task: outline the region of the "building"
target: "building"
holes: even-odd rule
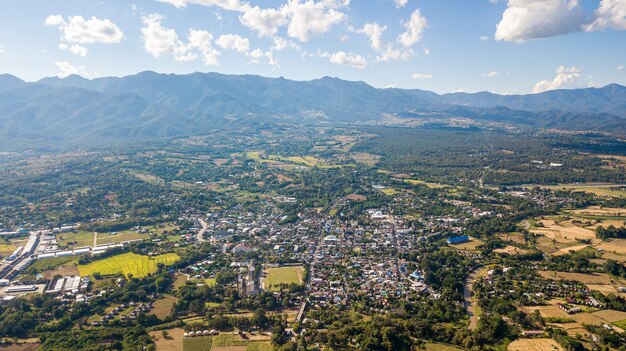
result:
[[[465,235],[461,236],[459,236],[447,239],[447,243],[450,245],[459,244],[464,243],[470,241],[470,240],[469,236]]]

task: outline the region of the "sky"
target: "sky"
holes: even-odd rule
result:
[[[9,73],[28,81],[35,81],[43,77],[76,74],[89,78],[129,75],[148,70],[164,73],[218,72],[229,74],[254,74],[298,80],[308,80],[328,76],[367,83],[380,88],[391,87],[432,90],[439,93],[489,91],[505,94],[536,93],[553,89],[603,86],[611,83],[626,84],[626,0],[252,0],[140,0],[136,1],[36,0],[2,0],[0,4],[0,73]]]

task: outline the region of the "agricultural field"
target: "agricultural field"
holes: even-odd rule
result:
[[[621,216],[626,222],[626,209],[622,208],[612,208],[606,207],[592,206],[584,209],[570,210],[567,212],[583,217],[601,217],[598,219],[612,219],[616,217],[620,219]]]
[[[9,255],[13,253],[17,247],[7,242],[2,241],[1,243],[0,241],[0,257],[8,256]]]
[[[59,244],[59,246],[72,248],[81,247],[92,247],[94,243],[94,232],[79,231],[75,233],[70,232],[68,233],[60,233],[55,235],[56,239]]]
[[[144,277],[149,274],[156,272],[158,263],[163,263],[167,265],[172,264],[181,259],[178,255],[171,253],[150,257],[131,253],[126,253],[95,261],[85,265],[79,265],[78,268],[81,276],[88,276],[97,273],[104,275],[127,275],[131,274],[135,277]]]
[[[392,188],[380,188],[382,189],[377,189],[381,192],[386,195],[391,196],[392,196],[398,193],[398,191]]]
[[[547,338],[534,338],[532,339],[519,339],[514,341],[509,344],[507,350],[510,351],[554,351],[558,350],[563,351],[565,350],[555,341],[551,339]]]
[[[53,257],[40,259],[33,262],[27,269],[29,271],[36,271],[41,272],[49,270],[54,270],[63,267],[75,266],[78,262],[78,256],[62,256],[60,257]]]
[[[408,179],[404,179],[403,181],[408,184],[413,185],[424,185],[430,188],[438,189],[441,188],[448,187],[447,185],[436,183],[426,182],[422,180]]]
[[[174,296],[168,295],[156,300],[153,304],[154,308],[152,309],[150,313],[153,314],[159,318],[162,319],[168,316],[172,310],[173,306],[177,302],[177,298]]]
[[[449,245],[452,247],[458,250],[467,251],[476,251],[479,246],[485,243],[479,239],[473,238],[472,237],[469,241],[462,243]]]
[[[156,347],[158,351],[178,351],[182,349],[183,343],[183,338],[184,330],[180,328],[173,329],[167,330],[168,338],[163,337],[163,331],[154,331],[149,333],[155,342]]]
[[[216,336],[191,337],[183,338],[183,351],[202,351],[206,350],[217,351],[271,351],[273,348],[267,337],[261,337],[244,339],[236,334],[221,334]]]
[[[616,280],[607,274],[601,273],[574,273],[566,272],[544,271],[537,271],[543,278],[555,280],[568,280],[577,281],[584,284],[609,285],[615,284],[619,284],[622,282]]]
[[[600,243],[600,240],[596,238],[595,231],[578,226],[572,223],[572,220],[568,220],[550,217],[549,218],[538,220],[536,228],[531,229],[532,233],[541,235],[551,240],[552,241],[562,245],[561,248],[575,244],[580,240],[590,240],[594,243]]]
[[[281,284],[289,284],[293,283],[298,284],[302,284],[304,277],[304,268],[301,266],[295,266],[293,267],[287,267],[271,268],[266,270],[266,275],[263,281],[265,288],[269,288],[271,290],[278,290],[278,286]]]
[[[126,241],[146,239],[150,238],[149,234],[144,234],[129,230],[125,231],[113,234],[103,233],[98,233],[97,240],[97,244],[100,245],[111,244],[115,244],[120,243]]]
[[[374,166],[379,162],[382,157],[383,156],[368,153],[360,152],[358,153],[351,153],[350,156],[355,162],[369,166]]]
[[[517,255],[526,254],[530,252],[527,250],[515,247],[516,246],[507,245],[506,247],[493,250],[494,252],[504,254],[513,255]]]
[[[554,190],[567,190],[577,192],[584,192],[594,194],[600,196],[606,196],[626,198],[626,184],[560,184],[551,186],[547,185],[541,185],[538,187],[542,188]]]

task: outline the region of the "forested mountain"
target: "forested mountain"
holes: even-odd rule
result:
[[[483,92],[474,94],[459,93],[439,95],[429,91],[397,89],[377,89],[363,82],[353,82],[329,77],[308,81],[298,81],[249,75],[227,75],[215,73],[196,73],[184,75],[163,74],[147,71],[138,74],[119,78],[109,77],[90,80],[74,75],[64,78],[45,78],[35,83],[28,83],[10,75],[0,75],[0,150],[48,147],[53,145],[70,147],[124,140],[144,140],[153,138],[189,135],[229,126],[255,126],[261,123],[346,123],[376,120],[388,115],[416,118],[423,112],[436,112],[437,118],[457,117],[498,122],[528,127],[610,132],[619,135],[626,135],[626,87],[613,84],[602,88],[551,91],[539,94],[506,96]]]

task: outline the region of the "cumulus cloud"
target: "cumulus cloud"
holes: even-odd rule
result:
[[[417,55],[416,54],[413,49],[398,49],[394,48],[391,44],[388,44],[385,49],[385,50],[380,53],[375,59],[380,62],[391,61],[405,61]]]
[[[84,57],[87,55],[88,51],[89,50],[85,47],[77,44],[69,45],[65,43],[60,43],[58,46],[60,50],[68,51],[74,54],[79,56]]]
[[[410,47],[420,41],[424,30],[427,26],[427,21],[425,17],[423,17],[420,10],[416,9],[412,14],[409,20],[404,25],[406,31],[400,35],[398,39],[400,43],[406,47]]]
[[[328,58],[330,62],[341,65],[353,67],[358,68],[363,68],[367,67],[367,60],[363,56],[355,54],[342,51],[339,51],[334,53],[324,52],[317,54],[321,57]]]
[[[578,0],[509,0],[507,9],[504,12],[502,18],[497,27],[495,35],[496,40],[500,40],[514,42],[522,42],[527,40],[554,36],[568,33],[579,29],[584,21],[585,17],[578,5]]]
[[[57,75],[60,78],[64,78],[70,75],[75,74],[85,75],[84,66],[77,66],[69,62],[65,61],[56,61],[55,64],[57,66],[60,71]]]
[[[582,69],[574,66],[572,67],[559,66],[556,71],[556,77],[552,80],[543,80],[537,83],[533,89],[533,93],[539,93],[551,90],[572,87],[580,84],[582,75]]]
[[[248,39],[235,34],[225,34],[227,35],[222,35],[217,39],[216,43],[223,49],[230,49],[235,50],[239,52],[245,53],[249,51],[249,41]]]
[[[412,74],[411,78],[415,80],[423,80],[432,79],[433,77],[433,75],[429,74],[413,73],[415,74]]]
[[[52,15],[45,18],[44,25],[54,26],[58,27],[62,34],[61,40],[68,43],[86,44],[99,43],[113,44],[121,42],[125,38],[120,28],[108,19],[101,19],[94,17],[86,20],[81,16],[70,16],[65,19],[59,15]]]
[[[616,70],[619,72],[623,72],[625,71],[625,67],[624,65],[620,65],[616,67]]]
[[[158,14],[150,14],[150,15],[142,17],[143,25],[141,29],[144,41],[144,49],[149,53],[155,57],[159,57],[165,54],[172,54],[175,60],[183,62],[197,59],[199,54],[203,62],[207,65],[213,65],[218,64],[218,57],[221,53],[212,46],[213,35],[207,31],[194,29],[189,30],[188,39],[187,43],[180,39],[175,30],[164,27],[161,22],[165,18]]]
[[[394,1],[396,8],[400,8],[404,7],[408,4],[408,0],[394,0]]]
[[[498,74],[498,72],[496,71],[489,71],[491,72],[484,73],[483,76],[485,77],[492,78],[497,76]]]
[[[344,20],[346,15],[340,10],[349,5],[350,0],[289,0],[277,8],[262,8],[258,6],[253,6],[248,2],[244,2],[237,0],[158,0],[162,2],[171,4],[179,8],[183,8],[189,5],[194,4],[212,7],[218,7],[225,10],[239,12],[239,20],[245,26],[256,32],[261,36],[273,36],[283,27],[287,26],[287,35],[303,42],[308,41],[311,37],[328,32],[334,25]]]
[[[496,29],[495,38],[499,40],[521,43],[528,40],[556,36],[572,32],[585,31],[589,32],[607,29],[626,30],[626,0],[601,0],[598,7],[593,14],[586,13],[579,0],[508,0],[508,4]]]
[[[380,26],[379,24],[374,22],[375,23],[367,23],[360,29],[356,32],[367,35],[369,38],[370,45],[374,50],[378,51],[382,50],[384,44],[382,40],[382,35],[387,28],[387,26]]]
[[[626,1],[622,0],[601,0],[599,7],[595,11],[592,21],[585,25],[584,29],[587,31],[603,30],[607,28],[610,28],[618,30],[626,30]]]

